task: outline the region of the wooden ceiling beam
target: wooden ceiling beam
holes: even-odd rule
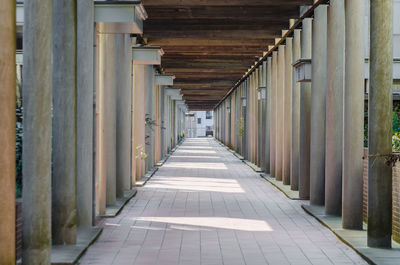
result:
[[[191,31],[175,30],[160,30],[148,30],[144,36],[146,37],[149,36],[150,41],[153,37],[160,38],[168,38],[172,36],[175,38],[189,38],[194,40],[201,39],[209,38],[221,40],[230,40],[233,38],[249,41],[250,42],[254,40],[259,40],[272,39],[278,35],[280,31],[267,29],[257,30],[249,31],[251,30],[195,30]]]
[[[222,39],[216,38],[212,39],[206,38],[199,38],[195,39],[185,38],[178,38],[173,36],[159,37],[152,37],[152,36],[148,38],[148,45],[159,46],[191,46],[242,46],[248,40],[245,38],[240,38],[240,36],[231,36],[231,39]],[[260,39],[252,41],[250,45],[255,45],[265,47],[265,50],[268,45],[272,45],[274,42],[274,38],[272,39],[268,39],[262,40]]]
[[[218,62],[200,62],[174,61],[171,61],[167,62],[163,62],[162,66],[168,68],[175,68],[180,67],[194,69],[221,69],[219,68],[226,69],[235,69],[245,71],[248,69],[248,64],[247,66],[245,62],[238,61],[240,62],[226,62],[222,61]],[[254,60],[249,60],[247,61],[251,64]]]
[[[245,5],[254,6],[262,6],[266,5],[275,6],[290,6],[297,5],[312,4],[313,0],[286,0],[282,1],[270,0],[250,0],[252,1],[246,0],[142,0],[143,4],[146,8],[153,6],[160,6],[164,7],[171,6],[241,6]]]
[[[150,7],[145,9],[150,17],[156,19],[178,19],[227,19],[255,17],[267,18],[272,22],[286,21],[292,17],[293,17],[299,14],[294,6],[283,7],[281,6],[266,6],[231,6],[217,7],[201,6],[203,7],[196,6],[174,7]]]
[[[197,83],[187,82],[189,81],[181,82],[174,82],[174,85],[184,87],[189,89],[190,88],[205,88],[220,87],[224,87],[228,84],[230,84],[233,82],[231,81],[218,82],[206,80],[203,80]]]
[[[288,21],[284,21],[281,19],[273,21],[268,17],[244,17],[240,18],[236,17],[232,18],[214,18],[201,19],[191,18],[174,19],[152,18],[144,22],[145,33],[149,30],[157,29],[170,30],[202,30],[226,30],[235,29],[250,30],[265,29],[266,27],[273,28],[280,27],[288,24]]]
[[[184,95],[183,94],[182,99],[187,100],[193,100],[197,101],[202,100],[206,101],[211,100],[215,100],[217,101],[221,99],[221,96],[219,95]]]
[[[243,71],[240,69],[235,69],[230,68],[226,69],[203,69],[202,68],[201,73],[204,74],[210,73],[209,74],[215,77],[219,77],[214,74],[222,74],[227,73],[225,74],[234,73],[232,74],[242,73],[243,75]],[[170,68],[166,69],[166,72],[170,73],[174,73],[179,74],[177,73],[192,74],[196,74],[200,72],[198,71],[190,68],[168,67]]]
[[[228,91],[228,90],[225,85],[223,88],[222,86],[218,87],[219,86],[209,87],[196,87],[196,88],[188,86],[184,85],[186,86],[174,86],[177,88],[181,89],[182,92],[187,93],[192,93],[207,94],[211,94],[215,92],[217,94],[222,94],[221,90],[222,91]]]
[[[162,62],[162,72],[175,74],[174,86],[180,88],[189,109],[212,109],[226,94],[229,90],[243,75],[263,54],[267,49],[268,45],[275,45],[275,38],[282,36],[281,30],[289,27],[289,19],[299,17],[299,6],[312,4],[314,0],[288,0],[282,1],[268,0],[143,0],[143,4],[150,18],[144,22],[144,38],[147,45],[161,46],[165,52]]]
[[[226,54],[228,55],[222,54],[217,55],[215,54],[183,54],[175,53],[173,54],[165,55],[162,57],[163,61],[168,60],[184,59],[187,60],[200,60],[198,59],[205,60],[212,60],[217,62],[221,60],[233,60],[231,61],[249,59],[249,54],[251,53],[243,54],[242,53],[236,54]],[[260,52],[253,52],[253,54],[257,54]]]
[[[248,43],[247,45],[243,45],[244,43],[237,45],[227,42],[225,42],[218,45],[214,45],[210,47],[210,45],[199,45],[201,44],[193,45],[177,45],[165,43],[163,46],[163,50],[166,51],[170,51],[176,53],[183,52],[186,50],[192,52],[199,51],[204,52],[202,51],[207,51],[211,49],[215,51],[224,51],[229,52],[225,49],[229,48],[235,51],[244,51],[248,50],[253,52],[261,49],[266,47],[264,43],[260,44],[256,43]]]

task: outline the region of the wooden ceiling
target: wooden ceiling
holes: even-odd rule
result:
[[[289,19],[299,17],[299,5],[311,5],[314,0],[169,0],[142,0],[149,17],[144,24],[144,36],[147,40],[148,45],[161,46],[165,53],[162,59],[162,67],[166,73],[171,73],[175,75],[174,87],[180,88],[190,110],[208,110],[213,108],[242,76],[267,49],[268,45],[273,45],[275,37],[281,37],[281,30],[289,28]]]

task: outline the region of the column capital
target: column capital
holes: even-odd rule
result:
[[[163,49],[159,46],[136,46],[132,47],[132,60],[134,65],[161,65],[161,58],[164,54],[164,53]]]

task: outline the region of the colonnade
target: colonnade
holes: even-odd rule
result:
[[[23,6],[23,65],[23,173],[22,212],[23,264],[51,264],[52,246],[77,245],[80,228],[88,230],[94,228],[97,218],[111,214],[134,194],[135,182],[141,178],[166,156],[183,137],[184,119],[187,108],[178,89],[172,88],[174,76],[160,73],[160,67],[162,51],[161,47],[149,47],[141,45],[137,35],[141,29],[137,19],[133,21],[100,20],[107,10],[106,4],[98,12],[93,0],[39,1],[24,0]],[[15,1],[6,0],[0,6],[0,62],[0,74],[2,82],[0,140],[3,146],[0,156],[0,187],[1,205],[0,242],[10,242],[0,248],[0,259],[2,264],[16,264],[15,241],[15,160],[16,30]],[[122,9],[143,20],[147,17],[139,1],[118,6],[119,2],[113,6],[114,10]]]
[[[173,76],[162,75],[160,68],[162,48],[143,46],[140,36],[146,13],[140,2],[107,2],[87,0],[41,1],[25,0],[23,24],[23,175],[22,208],[23,264],[50,264],[52,246],[77,245],[80,228],[93,229],[97,217],[107,215],[133,195],[136,183],[174,148],[184,136],[186,106],[179,91],[173,88]],[[300,199],[310,199],[310,204],[325,207],[326,214],[342,216],[343,228],[362,229],[363,143],[365,72],[365,59],[369,56],[369,156],[368,201],[368,244],[372,247],[391,247],[392,187],[392,169],[386,163],[385,156],[391,153],[392,64],[393,60],[393,1],[331,0],[328,6],[317,0],[313,6],[301,8],[300,19],[290,21],[289,26],[255,65],[251,67],[239,83],[214,110],[216,137],[276,179],[298,191]],[[15,67],[16,33],[15,1],[5,0],[0,4],[0,79],[2,83],[0,101],[0,173],[0,242],[15,242],[15,123],[16,71]],[[14,243],[0,247],[0,260],[6,264],[15,264],[16,255]],[[107,8],[114,3],[114,10],[126,8],[123,12],[133,12],[125,22],[126,16],[108,17]],[[370,10],[369,38],[365,38],[365,2]],[[365,39],[371,45],[367,49]]]
[[[392,197],[392,168],[386,164],[383,154],[391,155],[393,32],[393,1],[331,0],[328,5],[316,0],[314,6],[302,6],[299,21],[290,20],[289,26],[268,50],[264,56],[245,74],[241,81],[215,109],[215,122],[216,138],[240,153],[244,158],[257,165],[272,177],[299,192],[299,199],[310,200],[311,205],[325,207],[326,214],[341,216],[343,229],[363,229],[362,203],[363,189],[363,174],[364,104],[366,77],[365,70],[365,60],[370,57],[369,72],[369,155],[368,206],[368,246],[373,247],[391,247]],[[369,38],[364,37],[365,29],[366,14],[369,14],[370,22]],[[257,91],[266,91],[257,97]]]

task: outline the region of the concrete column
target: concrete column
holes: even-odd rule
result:
[[[265,99],[266,103],[265,110],[266,111],[265,116],[265,125],[266,131],[264,132],[265,134],[265,171],[266,175],[271,173],[270,152],[271,144],[270,140],[271,136],[271,116],[270,118],[271,110],[271,76],[272,58],[270,57],[269,56],[266,62],[264,62],[264,68],[263,66],[265,77],[265,81],[264,81],[266,86]]]
[[[226,107],[226,126],[226,138],[227,146],[231,146],[231,112],[231,98],[230,96],[227,100]]]
[[[0,79],[2,83],[0,102],[0,113],[1,117],[0,136],[0,144],[1,148],[0,157],[0,242],[3,242],[0,251],[0,259],[1,263],[7,265],[15,264],[15,245],[10,242],[15,242],[15,170],[16,166],[15,149],[15,132],[16,116],[15,112],[16,108],[16,69],[15,65],[16,33],[15,1],[9,0],[1,2],[0,8],[0,17],[2,18],[0,22],[0,55]]]
[[[276,100],[276,147],[275,170],[275,174],[276,180],[282,181],[283,165],[283,153],[284,125],[283,127],[284,119],[284,96],[285,74],[285,46],[280,44],[278,53],[277,78],[277,84],[276,89],[277,93]]]
[[[254,72],[249,78],[249,86],[248,88],[251,101],[250,102],[250,114],[249,118],[250,122],[250,133],[249,138],[250,154],[250,158],[249,160],[255,164],[256,164],[256,149],[255,142],[257,133],[256,132],[256,127],[257,115],[256,111],[257,107],[257,103],[255,97],[255,91],[256,93],[255,85],[255,81],[256,73]]]
[[[233,150],[237,150],[236,131],[237,122],[236,109],[237,109],[236,105],[237,99],[236,101],[237,90],[236,90],[232,93],[231,106],[231,133],[230,138],[231,136],[231,142],[232,148]]]
[[[130,43],[130,37],[126,34],[116,34],[116,54],[117,58],[116,67],[116,102],[117,100],[116,109],[117,114],[116,119],[116,188],[116,197],[124,197],[124,190],[128,190],[131,188],[130,177],[130,150],[131,120],[131,79],[132,49]]]
[[[176,100],[173,100],[171,111],[172,121],[172,131],[173,135],[172,148],[173,148],[177,145],[178,141],[178,135],[177,130],[178,132],[177,114],[177,107]]]
[[[258,113],[258,119],[257,124],[258,128],[257,133],[257,139],[258,139],[256,143],[257,149],[257,164],[263,171],[264,165],[264,145],[265,147],[264,138],[263,139],[264,135],[265,128],[264,127],[265,122],[264,113],[264,101],[261,97],[258,101],[259,94],[257,90],[257,92],[258,108],[257,107]],[[262,85],[262,65],[258,68],[257,72],[258,74],[257,87],[261,87]]]
[[[225,145],[229,145],[228,132],[228,114],[227,109],[229,105],[229,99],[226,99],[223,103],[223,109],[222,107],[223,117],[223,129],[223,137]]]
[[[369,109],[369,157],[368,180],[368,247],[391,248],[392,220],[392,167],[387,165],[385,157],[374,157],[374,155],[381,154],[391,154],[392,150],[392,90],[393,79],[392,75],[393,71],[393,1],[371,1],[370,8],[370,70]]]
[[[236,145],[234,150],[239,153],[241,152],[241,142],[240,131],[239,127],[241,123],[240,124],[241,117],[240,113],[241,109],[240,104],[241,100],[240,91],[240,87],[239,87],[235,90],[234,95],[235,93],[235,121],[234,130],[235,130],[234,134]]]
[[[90,0],[77,1],[77,222],[78,226],[91,226],[93,223],[93,147],[93,87],[94,83],[93,56],[93,25],[94,3]]]
[[[325,195],[325,132],[326,104],[327,52],[327,5],[319,5],[314,11],[314,17],[312,39],[312,75],[311,94],[310,147],[310,204],[315,205],[324,205]]]
[[[145,172],[145,158],[140,154],[145,152],[145,113],[145,104],[142,103],[145,101],[144,84],[144,79],[145,65],[133,65],[134,71],[134,90],[133,117],[134,121],[133,123],[134,131],[134,135],[133,148],[135,161],[133,170],[136,180],[141,178]],[[168,139],[171,149],[171,140],[170,139]]]
[[[105,95],[104,95],[106,66],[105,62],[107,47],[107,34],[97,34],[96,37],[96,104],[96,177],[96,213],[104,216],[106,208],[106,188],[107,184],[106,177],[106,153],[105,130],[105,113],[104,109],[105,105]]]
[[[242,119],[243,133],[241,139],[241,155],[244,157],[246,157],[247,144],[247,104],[246,102],[246,106],[240,105],[242,106],[241,111],[242,112],[241,115]],[[245,82],[240,86],[241,88],[241,98],[245,97],[247,102],[247,96],[245,86]]]
[[[145,111],[146,117],[152,121],[155,119],[154,114],[154,94],[155,90],[154,81],[154,70],[152,65],[146,65],[145,68]],[[146,152],[148,155],[145,162],[146,166],[146,171],[150,170],[154,165],[154,125],[146,126],[146,131],[147,143],[145,147]],[[178,129],[178,136],[180,132]]]
[[[284,136],[283,145],[283,170],[282,174],[283,184],[290,185],[291,161],[292,120],[292,77],[293,73],[292,70],[293,42],[293,38],[286,38],[285,61],[285,66],[284,89],[284,101],[283,105],[284,109],[283,130],[284,131],[283,138]]]
[[[277,146],[276,137],[276,131],[277,127],[276,123],[277,117],[277,113],[276,109],[277,103],[276,104],[277,96],[277,66],[278,52],[273,50],[272,54],[271,65],[272,63],[271,72],[271,101],[270,112],[271,110],[270,117],[270,134],[271,132],[270,139],[270,169],[271,173],[269,174],[273,177],[276,177],[276,150]]]
[[[311,90],[311,83],[301,83],[300,92],[300,145],[299,172],[300,170],[299,179],[299,195],[301,199],[309,199],[310,191],[310,112]],[[302,23],[301,46],[301,57],[310,59],[312,56],[312,18],[305,18]]]
[[[343,153],[343,185],[343,205],[342,214],[343,228],[350,229],[362,229],[362,219],[363,167],[363,147],[364,103],[364,35],[364,16],[365,12],[364,7],[365,0],[346,0],[345,3],[345,71],[344,108]]]
[[[300,144],[299,139],[300,141],[300,83],[296,82],[294,77],[295,73],[292,67],[292,129],[291,154],[291,161],[290,184],[292,190],[298,190],[299,176]],[[295,29],[293,37],[293,44],[292,53],[293,51],[292,64],[301,58],[301,30]]]
[[[160,92],[159,90],[160,96],[160,128],[161,126],[160,134],[160,141],[161,147],[160,151],[161,155],[161,159],[163,159],[165,155],[166,130],[166,126],[165,109],[165,88],[164,86],[160,86]]]
[[[51,236],[51,140],[52,134],[51,121],[52,53],[52,0],[46,0],[42,1],[24,0],[24,33],[23,43],[24,51],[23,60],[24,64],[23,71],[24,88],[23,86],[24,117],[23,170],[23,202],[22,209],[23,229],[23,264],[50,264]]]
[[[104,129],[105,153],[106,161],[105,159],[106,181],[106,205],[114,205],[116,201],[116,72],[117,72],[116,68],[117,62],[116,58],[117,54],[116,42],[117,34],[106,34],[106,45],[104,81]]]
[[[253,114],[254,118],[253,123],[253,138],[252,136],[253,144],[253,163],[257,165],[259,165],[259,154],[258,145],[261,144],[258,140],[258,130],[259,122],[258,124],[259,117],[258,106],[259,106],[257,89],[258,87],[258,78],[259,78],[258,74],[258,70],[256,69],[253,74],[252,88],[253,100]]]
[[[155,102],[155,121],[156,125],[154,129],[155,136],[154,145],[154,163],[156,163],[161,160],[161,123],[160,108],[161,104],[160,97],[161,86],[156,84],[155,89],[155,94],[154,98]]]
[[[249,124],[251,117],[250,117],[251,99],[249,95],[248,79],[246,79],[244,83],[243,90],[243,92],[246,98],[246,104],[244,116],[245,117],[244,122],[245,126],[244,127],[244,140],[245,138],[244,145],[244,155],[245,159],[250,159],[249,150],[251,142],[252,141],[249,141],[250,132],[249,130],[250,124]]]
[[[325,167],[325,213],[331,215],[340,215],[342,210],[342,158],[343,110],[343,97],[344,75],[344,42],[345,30],[344,7],[344,0],[331,0],[328,10],[328,40],[327,49],[328,53],[327,66],[327,80],[326,103],[326,144]]]
[[[53,78],[52,82],[53,88],[53,113],[52,158],[52,238],[53,244],[59,245],[72,244],[76,244],[76,228],[77,224],[76,207],[76,168],[76,155],[77,151],[76,146],[77,105],[76,74],[76,21],[77,17],[75,0],[54,1],[53,6]]]
[[[222,102],[219,109],[219,113],[220,117],[219,116],[220,130],[220,137],[222,142],[225,143],[225,128],[224,109],[225,102]]]
[[[255,91],[256,93],[255,84],[255,78],[256,74],[254,71],[253,73],[249,78],[249,88],[248,86],[250,98],[251,99],[249,107],[250,107],[249,117],[250,123],[250,129],[249,127],[250,133],[249,138],[250,154],[250,158],[249,160],[255,164],[256,164],[256,147],[255,149],[256,126],[255,126],[257,119],[256,108],[257,110],[257,103],[255,99]]]
[[[170,136],[171,138],[170,131],[170,100],[168,95],[166,95],[166,91],[164,90],[163,89],[164,97],[165,97],[164,100],[164,125],[163,125],[165,129],[163,130],[165,135],[164,137],[165,141],[164,146],[165,146],[164,155],[166,155],[170,149]]]

